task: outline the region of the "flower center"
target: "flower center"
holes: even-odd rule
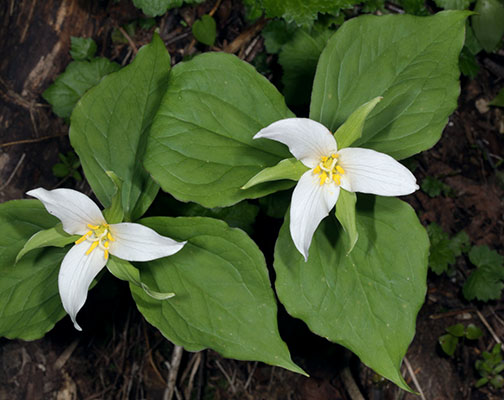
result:
[[[318,174],[320,179],[320,185],[327,183],[335,182],[337,185],[341,185],[341,176],[346,173],[343,168],[338,164],[338,154],[332,154],[329,156],[322,156],[321,161],[313,170],[313,174]]]
[[[86,251],[86,255],[90,255],[92,251],[98,247],[104,251],[104,257],[106,261],[108,259],[110,242],[115,240],[112,236],[109,229],[109,224],[105,223],[100,225],[96,225],[88,224],[87,226],[90,230],[76,241],[75,240],[75,244],[79,244],[85,241],[90,241],[91,243],[90,248]]]

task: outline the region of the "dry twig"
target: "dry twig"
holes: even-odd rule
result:
[[[348,366],[342,370],[341,375],[344,387],[352,400],[365,400],[360,391],[354,379]]]
[[[20,167],[26,156],[26,153],[23,153],[20,159],[14,169],[5,183],[1,186],[0,187],[0,192],[4,190],[10,183]]]
[[[163,400],[172,400],[174,393],[175,395],[176,388],[175,386],[180,365],[183,353],[183,347],[175,345],[172,354],[171,362],[169,364],[166,362],[167,365],[169,365],[169,373],[167,382],[166,387],[164,393]]]
[[[404,358],[404,362],[411,377],[415,385],[416,390],[417,389],[422,400],[426,400],[421,387],[416,377],[416,375],[409,361],[405,356]]]

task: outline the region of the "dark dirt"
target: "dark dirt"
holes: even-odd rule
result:
[[[122,64],[128,63],[135,54],[131,44],[113,44],[110,38],[113,28],[139,17],[140,13],[126,0],[113,5],[103,1],[6,0],[0,6],[0,173],[0,201],[22,198],[27,190],[40,186],[51,188],[63,186],[89,192],[87,185],[70,179],[63,181],[52,174],[51,168],[58,160],[58,153],[70,150],[67,125],[52,113],[40,95],[70,61],[69,50],[70,36],[92,37],[97,41],[100,54]],[[76,332],[66,317],[43,339],[31,342],[0,340],[0,399],[163,399],[173,347],[141,317],[131,299],[127,285],[105,276],[90,295],[81,317],[87,328],[83,335]],[[420,191],[406,198],[414,207],[425,225],[435,222],[452,235],[464,229],[472,244],[487,245],[504,254],[504,175],[502,164],[504,153],[504,110],[485,106],[504,85],[504,54],[479,56],[481,70],[475,80],[463,79],[458,109],[451,117],[440,142],[433,148],[416,157],[418,164],[415,174],[420,182],[427,176],[438,178],[452,189],[453,195],[432,198]],[[293,350],[293,359],[311,374],[308,378],[259,363],[228,360],[211,351],[184,353],[177,383],[179,399],[283,399],[298,400],[357,399],[349,387],[343,366],[349,362],[351,375],[366,399],[419,399],[382,380],[343,349],[311,334],[301,322],[292,320],[280,309],[280,326],[282,334]],[[486,303],[466,302],[460,288],[472,269],[466,256],[457,259],[454,276],[430,274],[427,300],[418,317],[416,336],[407,354],[407,360],[426,399],[503,399],[504,393],[486,386],[477,390],[473,385],[478,378],[474,363],[482,352],[504,337],[504,304],[502,300]],[[249,62],[264,48],[259,33],[264,21],[251,25],[244,20],[242,6],[230,0],[223,0],[216,12],[219,34],[215,50],[228,49]],[[209,50],[193,42],[190,30],[179,23],[182,18],[190,25],[199,16],[210,11],[215,3],[206,2],[199,6],[172,10],[157,21],[174,63],[196,51]],[[459,347],[453,359],[442,354],[437,341],[447,327],[458,322],[474,323],[484,331],[483,338]],[[137,48],[150,41],[151,32],[140,31],[132,40]],[[418,390],[407,367],[403,365],[404,376],[410,385]]]

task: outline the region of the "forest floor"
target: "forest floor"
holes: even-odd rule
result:
[[[104,7],[100,1],[84,9],[76,2],[44,1],[34,13],[32,2],[22,1],[1,4],[0,54],[0,202],[27,197],[24,193],[35,187],[71,187],[86,192],[90,190],[86,183],[54,177],[51,166],[59,162],[58,154],[70,151],[67,123],[53,114],[40,95],[69,64],[70,36],[93,37],[98,44],[100,54],[122,64],[130,62],[136,48],[149,42],[153,31],[140,31],[124,44],[113,43],[110,38],[113,29],[141,16],[128,0]],[[67,317],[42,339],[31,342],[0,340],[0,399],[161,399],[165,394],[173,347],[159,332],[144,320],[131,299],[127,285],[106,275],[90,294],[81,318],[87,321],[85,333],[77,333]],[[434,222],[451,235],[466,231],[472,245],[486,245],[504,255],[504,110],[487,105],[504,85],[504,54],[484,55],[478,58],[481,67],[476,79],[462,78],[459,107],[451,117],[440,141],[431,149],[415,157],[417,179],[435,178],[446,185],[443,193],[433,197],[421,190],[406,198],[426,226]],[[354,382],[366,399],[412,400],[420,397],[405,392],[380,378],[342,348],[310,333],[304,324],[293,320],[280,308],[279,322],[281,333],[291,349],[294,361],[311,374],[309,378],[260,363],[224,359],[214,352],[184,353],[177,381],[176,399],[211,399],[292,400],[359,399],[351,387]],[[489,386],[474,387],[479,377],[474,365],[482,353],[504,338],[504,301],[469,302],[462,296],[462,285],[473,269],[466,255],[458,257],[450,275],[429,273],[427,299],[418,317],[416,334],[402,368],[406,381],[426,399],[503,399],[504,393]],[[228,50],[249,62],[265,48],[260,32],[265,22],[250,24],[243,18],[243,9],[230,0],[223,0],[215,11],[219,35],[213,51]],[[183,18],[189,27],[193,20],[213,9],[214,3],[209,1],[197,6],[171,10],[157,22],[161,35],[175,64],[185,56],[210,49],[193,41],[190,29],[179,24]],[[444,354],[437,343],[446,328],[459,322],[476,324],[483,332],[481,339],[460,343],[453,358]],[[277,61],[270,55],[267,61],[272,65]],[[351,369],[341,369],[348,361]]]

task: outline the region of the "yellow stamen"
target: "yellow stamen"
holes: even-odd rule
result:
[[[110,251],[106,250],[104,252],[104,256],[105,260],[108,260],[109,252]]]
[[[92,234],[92,231],[88,231],[87,233],[82,236],[77,240],[73,243],[78,244],[79,244],[85,241],[86,239],[87,241],[88,236]]]
[[[313,173],[315,174],[319,174],[321,170],[320,166],[318,165],[313,169]]]
[[[321,157],[322,161],[323,162],[327,161],[329,157],[325,156],[323,156]]]
[[[335,167],[337,171],[341,174],[345,174],[345,170],[339,165],[335,165],[337,166]]]
[[[330,156],[334,159],[338,158],[339,155],[337,154],[333,154]]]
[[[322,186],[325,182],[326,181],[328,176],[327,175],[325,172],[322,172],[320,175],[320,185]]]
[[[110,233],[109,231],[107,234],[107,238],[111,241],[115,241],[115,240]]]
[[[89,249],[87,250],[86,255],[89,255],[98,245],[99,241],[94,241],[91,245]]]
[[[336,174],[334,176],[333,174],[333,179],[339,186],[341,183],[340,175]]]
[[[87,227],[93,230],[95,230],[99,228],[101,226],[97,225],[87,224]]]

